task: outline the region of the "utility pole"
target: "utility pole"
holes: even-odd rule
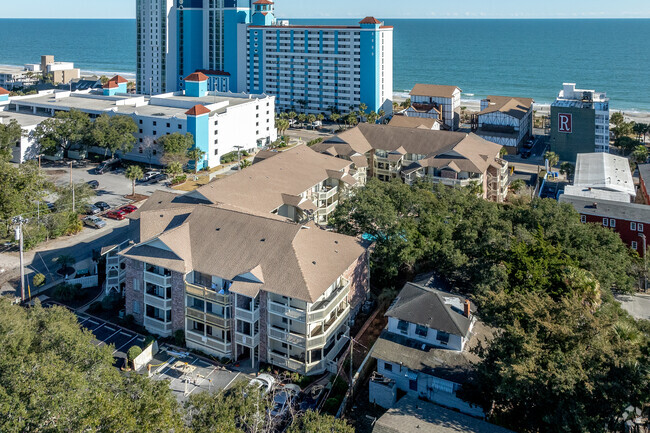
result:
[[[354,386],[353,388],[354,383],[353,376],[353,364],[354,342],[354,338],[350,337],[350,374],[349,378],[350,382],[350,401],[353,401],[353,392]]]
[[[243,146],[233,146],[237,149],[238,153],[238,169],[241,170],[241,149],[243,149]]]
[[[72,209],[74,213],[75,211],[75,190],[72,178],[72,162],[70,162],[70,184],[72,191]]]
[[[638,235],[642,238],[643,242],[644,267],[644,292],[647,293],[648,288],[647,267],[647,239],[645,235],[646,234],[641,233]]]
[[[21,301],[25,302],[25,282],[24,261],[23,248],[24,250],[23,233],[23,224],[27,222],[22,216],[17,216],[12,219],[12,221],[16,226],[15,239],[19,241],[20,257],[20,263],[21,285]]]

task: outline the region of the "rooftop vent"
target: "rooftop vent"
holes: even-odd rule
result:
[[[263,238],[262,237],[261,242],[265,242],[266,240],[267,239]]]
[[[220,232],[220,228],[218,226],[215,230],[218,232],[219,230]]]
[[[316,261],[312,261],[312,264],[315,265],[316,265]]]

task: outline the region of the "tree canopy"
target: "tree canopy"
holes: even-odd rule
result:
[[[16,143],[20,140],[23,134],[22,128],[14,118],[7,124],[0,123],[0,161],[7,161],[11,160]]]
[[[168,164],[175,162],[179,163],[182,167],[189,159],[187,155],[188,151],[194,146],[194,136],[190,133],[183,134],[176,132],[176,133],[165,135],[158,139],[158,144],[163,148],[163,160]]]
[[[91,125],[91,121],[88,115],[78,110],[74,110],[57,112],[55,116],[47,119],[40,123],[32,132],[33,137],[40,145],[44,153],[49,154],[55,154],[61,151],[67,151],[76,146],[84,146],[86,140],[90,138]]]
[[[106,153],[110,152],[113,158],[117,151],[126,152],[131,151],[136,140],[134,134],[139,130],[132,117],[117,115],[111,116],[104,113],[94,120],[90,134],[92,143],[96,146],[105,149]]]

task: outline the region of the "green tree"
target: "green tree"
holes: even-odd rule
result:
[[[330,121],[331,121],[339,125],[339,121],[341,117],[342,116],[338,113],[334,112],[329,116]]]
[[[0,161],[10,161],[13,156],[13,151],[17,142],[19,141],[24,134],[21,127],[15,119],[11,119],[11,121],[7,124],[0,123]]]
[[[621,136],[616,138],[615,142],[615,146],[619,147],[623,152],[624,154],[632,152],[641,144],[638,141],[630,137],[626,136]]]
[[[365,103],[361,103],[359,106],[359,109],[358,114],[360,118],[364,118],[366,114],[366,109],[367,111],[368,107]]]
[[[357,125],[359,120],[358,119],[357,114],[354,112],[350,112],[345,118],[345,123],[351,127],[352,127]]]
[[[385,110],[383,109],[379,109],[377,112],[379,118],[382,119],[383,119],[386,114]]]
[[[310,114],[307,116],[307,120],[312,127],[314,126],[314,122],[315,122],[317,118],[316,117],[314,114]]]
[[[611,115],[610,119],[610,123],[618,127],[624,123],[625,123],[625,119],[623,114],[620,112],[616,112]]]
[[[379,117],[377,113],[375,111],[371,111],[366,117],[368,123],[373,124],[375,124],[377,121]]]
[[[560,166],[560,172],[565,175],[568,179],[572,178],[575,172],[575,167],[572,163],[568,162],[563,162]]]
[[[559,155],[558,155],[554,152],[550,151],[546,151],[544,155],[544,158],[549,161],[549,165],[551,168],[556,166],[560,160]]]
[[[45,178],[42,172],[35,161],[31,161],[15,166],[7,162],[0,161],[0,200],[0,219],[6,221],[18,215],[30,216],[37,211],[37,202],[42,203],[45,197],[53,187]]]
[[[137,165],[131,165],[126,169],[125,175],[127,179],[131,180],[132,184],[132,195],[135,196],[135,185],[136,181],[141,179],[145,176],[141,167]]]
[[[316,117],[318,121],[322,124],[322,123],[325,119],[325,115],[323,113],[319,113]]]
[[[32,136],[40,145],[43,151],[47,154],[53,155],[60,151],[66,152],[73,148],[84,149],[91,130],[91,122],[89,116],[85,113],[74,109],[67,112],[63,111],[57,112],[55,116],[47,119],[40,123],[32,132]]]
[[[304,123],[305,123],[307,119],[307,115],[303,113],[300,113],[297,118],[301,125],[301,127],[304,127]]]
[[[647,162],[648,158],[648,150],[646,146],[644,145],[640,145],[636,147],[632,153],[632,161],[636,163],[637,164],[642,164]]]
[[[94,121],[90,135],[93,144],[98,147],[105,149],[105,156],[109,151],[114,158],[116,152],[127,152],[131,151],[136,140],[134,135],[138,130],[137,126],[134,121],[130,116],[115,115],[111,116],[107,114],[103,113]]]
[[[642,141],[647,127],[647,125],[642,123],[634,123],[633,121],[633,128],[632,126],[633,131],[636,135],[638,141]]]
[[[510,189],[513,193],[518,194],[522,191],[523,191],[526,186],[524,180],[520,179],[515,179],[517,180],[512,181],[510,185]]]
[[[400,104],[401,107],[405,109],[408,109],[411,105],[411,100],[412,99],[408,98]]]
[[[276,127],[280,135],[283,135],[286,131],[289,128],[290,124],[288,120],[283,118],[278,118],[280,119],[276,119]]]
[[[296,112],[294,111],[290,111],[288,114],[288,118],[290,121],[293,126],[293,122],[297,117],[298,116]]]
[[[203,159],[206,153],[202,150],[196,147],[195,147],[187,151],[187,156],[189,160],[194,161],[195,171],[195,173],[198,173],[199,169],[199,164]]]
[[[176,161],[174,161],[169,163],[167,167],[166,172],[168,174],[173,178],[178,176],[182,174],[183,172],[183,167],[181,163]]]
[[[338,419],[332,416],[320,414],[311,410],[306,412],[303,416],[296,418],[287,430],[287,433],[354,433],[354,428],[347,424],[345,420]]]
[[[99,78],[99,80],[102,85],[106,85],[108,83],[109,79],[107,76],[103,75]]]
[[[251,161],[247,159],[244,159],[240,162],[239,167],[240,165],[240,170],[242,170],[251,166],[252,165]]]
[[[618,139],[624,137],[628,137],[633,134],[634,130],[634,122],[624,122],[620,124],[619,124],[615,127],[613,132],[614,132],[616,139]]]
[[[189,159],[187,155],[188,150],[194,146],[194,136],[190,133],[182,134],[177,132],[172,134],[165,135],[159,138],[158,141],[159,146],[163,148],[163,160],[167,165],[175,162],[179,163],[181,167],[185,165]]]

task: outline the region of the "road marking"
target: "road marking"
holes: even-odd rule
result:
[[[130,343],[137,338],[138,338],[137,334],[136,336],[134,336],[128,341],[124,344],[115,350],[113,351],[113,355],[114,354],[126,346]],[[123,335],[130,336],[130,334],[122,333]]]
[[[106,341],[108,340],[120,332],[119,330],[118,330],[108,337],[102,340],[102,343],[106,345]],[[107,326],[106,329],[108,329],[109,331],[110,332],[115,330]]]
[[[201,381],[198,385],[194,384],[194,388],[187,394],[188,396],[195,390],[201,386],[211,375],[217,371],[217,370],[214,366],[213,368],[207,376],[203,377]]]
[[[174,357],[170,357],[163,365],[156,369],[157,370],[153,373],[156,374],[164,375],[166,373],[163,371],[161,373],[161,370],[164,370],[167,368],[172,360],[177,359]]]
[[[235,377],[222,389],[227,390],[230,386],[237,378],[241,373],[239,372],[237,372],[235,376]]]
[[[182,375],[178,378],[174,378],[170,383],[170,387],[176,380],[181,380],[179,379],[186,375],[184,374],[180,374]],[[198,361],[198,358],[196,358],[188,365],[194,365],[194,363]],[[187,378],[186,379],[187,381]]]

